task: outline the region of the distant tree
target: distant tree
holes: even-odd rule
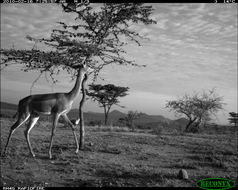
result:
[[[230,124],[234,124],[234,126],[237,126],[238,120],[238,113],[233,112],[229,112],[230,117],[228,119],[230,123]]]
[[[184,114],[189,120],[189,122],[187,123],[185,131],[187,132],[190,131],[194,131],[192,132],[198,131],[200,124],[209,118],[213,114],[214,114],[221,109],[224,103],[222,101],[223,98],[218,96],[215,92],[214,88],[208,92],[203,91],[203,93],[199,94],[200,93],[196,93],[193,95],[189,95],[185,94],[182,98],[178,98],[178,100],[168,101],[165,108],[169,108],[172,112],[173,111],[177,114]]]
[[[124,107],[119,105],[119,98],[128,95],[126,92],[130,89],[128,87],[124,87],[116,86],[112,84],[103,85],[99,84],[93,84],[89,85],[89,90],[86,90],[86,94],[93,100],[98,102],[101,108],[102,107],[103,107],[105,116],[105,125],[107,125],[108,118],[109,112],[112,106],[115,105],[122,107]]]
[[[126,125],[127,126],[132,129],[133,132],[135,129],[134,124],[134,120],[139,119],[143,114],[143,113],[136,111],[128,111],[127,115],[123,118],[119,118],[119,122],[124,122]]]

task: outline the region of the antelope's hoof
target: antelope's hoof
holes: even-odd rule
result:
[[[75,153],[77,154],[79,151],[79,149],[76,149]]]
[[[33,157],[35,157],[35,154],[32,152],[30,152],[30,155]]]

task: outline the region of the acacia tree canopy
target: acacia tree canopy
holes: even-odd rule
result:
[[[58,74],[60,70],[67,70],[68,73],[76,75],[78,65],[82,64],[82,60],[86,60],[86,64],[93,69],[94,77],[95,79],[99,72],[105,65],[112,64],[127,65],[140,66],[137,64],[123,57],[126,52],[122,49],[127,43],[120,40],[123,36],[132,41],[140,45],[139,39],[143,39],[141,35],[130,28],[130,25],[134,23],[152,24],[156,22],[149,17],[153,11],[152,7],[137,3],[122,3],[118,4],[110,3],[101,4],[99,9],[95,10],[92,6],[86,6],[80,3],[75,4],[69,3],[61,4],[65,12],[70,14],[74,13],[76,16],[75,20],[77,24],[73,25],[63,22],[58,22],[62,27],[62,29],[54,29],[49,38],[45,38],[37,39],[28,35],[26,39],[36,42],[42,43],[50,47],[51,51],[35,50],[36,49],[29,50],[1,49],[2,58],[1,61],[1,65],[7,66],[13,63],[21,63],[24,67],[23,71],[38,70],[41,72],[49,72],[53,78],[53,74]]]
[[[119,105],[119,98],[128,95],[126,92],[130,89],[128,87],[124,87],[116,86],[112,84],[103,85],[99,84],[92,84],[90,85],[89,86],[89,90],[86,90],[86,94],[93,100],[98,102],[101,108],[102,107],[103,107],[105,116],[105,125],[107,125],[108,115],[110,110],[113,105],[116,105],[121,107],[123,107]]]
[[[181,115],[185,115],[189,120],[189,121],[186,127],[186,131],[189,131],[191,125],[192,126],[196,122],[195,127],[198,128],[201,122],[206,120],[206,119],[210,118],[211,115],[214,114],[221,109],[224,104],[223,102],[223,98],[219,96],[215,93],[215,90],[210,90],[209,92],[197,93],[193,95],[189,95],[185,94],[183,97],[179,98],[176,100],[168,101],[165,108],[169,108],[172,112],[173,111],[177,114]]]

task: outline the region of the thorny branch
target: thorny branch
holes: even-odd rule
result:
[[[126,60],[122,55],[126,52],[121,48],[128,44],[120,40],[123,35],[140,46],[139,39],[143,38],[140,34],[130,29],[131,24],[141,22],[145,24],[157,23],[149,17],[153,9],[151,6],[145,6],[142,4],[127,3],[123,4],[104,4],[99,11],[95,11],[92,7],[81,4],[67,3],[61,3],[63,10],[67,13],[77,13],[75,20],[80,20],[80,24],[67,24],[63,22],[57,22],[62,26],[63,30],[56,29],[52,30],[50,38],[46,39],[45,38],[37,39],[28,35],[27,39],[36,43],[42,43],[50,47],[53,50],[46,52],[33,49],[31,50],[17,50],[11,49],[9,50],[1,49],[1,53],[4,57],[1,61],[1,70],[6,67],[14,63],[23,65],[23,71],[38,70],[42,73],[45,72],[49,72],[52,80],[55,84],[54,76],[58,74],[61,70],[65,70],[70,74],[74,76],[76,75],[78,65],[80,65],[83,58],[88,57],[87,61],[87,65],[93,69],[93,79],[95,80],[105,65],[113,64],[139,66],[146,66],[144,65],[139,65],[131,61]],[[97,56],[102,61],[94,61]]]

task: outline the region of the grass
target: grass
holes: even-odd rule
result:
[[[238,162],[237,153],[237,137],[235,133],[231,134],[179,134],[167,132],[165,128],[159,129],[154,133],[144,130],[132,132],[128,128],[118,127],[108,127],[104,126],[98,127],[85,127],[85,147],[76,154],[75,152],[75,144],[71,129],[60,124],[57,128],[52,150],[53,160],[48,159],[48,151],[51,129],[50,123],[43,121],[31,130],[30,137],[33,149],[37,158],[30,157],[24,134],[25,127],[23,126],[16,130],[9,145],[8,153],[6,157],[1,157],[1,186],[31,186],[58,187],[75,186],[118,187],[137,187],[141,186],[150,187],[183,187],[196,186],[196,181],[206,177],[224,177],[235,180],[237,176],[237,170],[236,163]],[[1,150],[3,150],[9,132],[9,128],[15,121],[7,118],[1,118]],[[188,180],[179,179],[178,174],[180,169],[186,169],[189,176]]]
[[[102,126],[95,126],[91,127],[91,131],[95,131],[106,132],[128,132],[131,130],[127,127],[111,126],[106,126],[100,125]]]

